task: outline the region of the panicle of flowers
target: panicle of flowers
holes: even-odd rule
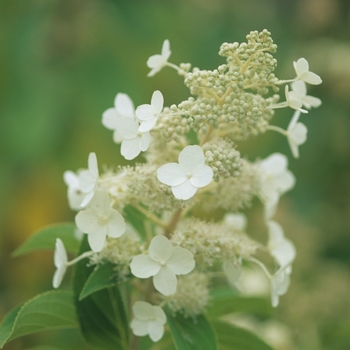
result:
[[[179,312],[186,317],[195,317],[204,312],[210,300],[211,276],[221,276],[224,283],[238,285],[246,265],[258,265],[269,279],[272,305],[277,307],[280,296],[287,292],[296,251],[293,244],[285,235],[280,224],[273,220],[281,196],[295,186],[295,177],[288,167],[288,158],[278,152],[253,162],[240,152],[239,142],[271,130],[278,132],[286,137],[294,157],[299,157],[299,147],[306,141],[307,127],[299,120],[305,112],[322,104],[318,98],[308,95],[306,84],[318,85],[321,81],[320,77],[309,70],[309,63],[303,58],[294,61],[295,78],[282,81],[274,74],[278,62],[273,56],[277,49],[268,30],[250,32],[245,43],[223,43],[218,54],[227,60],[214,70],[203,70],[186,63],[175,64],[168,62],[171,54],[169,40],[164,41],[161,52],[148,58],[147,65],[150,69],[148,76],[153,76],[166,66],[176,70],[189,90],[188,98],[177,104],[166,106],[169,97],[158,90],[153,92],[151,100],[137,106],[127,94],[119,92],[114,101],[114,107],[107,109],[102,115],[102,124],[113,132],[113,141],[120,145],[120,154],[129,161],[141,156],[143,161],[100,174],[96,154],[91,152],[88,158],[88,169],[64,173],[64,180],[68,187],[69,206],[78,212],[75,219],[77,227],[86,235],[92,251],[86,253],[91,264],[98,265],[108,262],[113,264],[116,280],[130,283],[133,317],[130,326],[135,336],[149,336],[155,343],[163,336],[166,317],[164,310],[175,314]],[[255,196],[260,199],[264,207],[264,219],[267,235],[266,242],[258,242],[249,237],[249,223],[241,211],[250,207]],[[56,243],[54,288],[58,287],[68,266],[75,262],[69,262],[62,241]],[[291,108],[294,113],[286,129],[270,124],[278,108]],[[255,258],[258,251],[268,253],[274,264]],[[282,102],[279,94],[282,86]]]

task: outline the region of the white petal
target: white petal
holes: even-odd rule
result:
[[[158,322],[156,321],[150,321],[148,324],[148,332],[150,337],[153,342],[155,342],[159,341],[162,337],[164,333],[164,326]]]
[[[166,60],[169,58],[169,57],[171,53],[170,48],[170,43],[168,39],[167,39],[163,42],[161,54],[165,61]]]
[[[315,108],[319,107],[322,103],[322,102],[319,98],[308,95],[304,97],[303,96],[302,101],[306,108],[310,108],[310,106]]]
[[[305,96],[307,92],[306,85],[304,81],[300,80],[299,80],[297,81],[296,81],[291,84],[292,90],[296,92],[299,96]]]
[[[132,139],[136,137],[138,132],[138,128],[139,126],[136,120],[135,120],[131,118],[124,117],[122,117],[117,120],[116,125],[117,123],[117,130],[121,136],[125,139]]]
[[[93,152],[92,151],[89,155],[88,160],[88,167],[89,171],[95,176],[96,179],[99,175],[98,166],[96,154]]]
[[[56,269],[56,270],[53,277],[53,286],[54,288],[58,288],[60,285],[62,281],[66,271],[67,267],[68,266],[64,265],[60,267]]]
[[[231,261],[224,261],[223,266],[223,270],[229,282],[233,285],[235,285],[238,281],[241,275],[243,270],[241,265],[233,262]]]
[[[157,120],[156,118],[152,118],[145,121],[141,121],[138,131],[141,132],[147,132],[151,130],[154,126],[155,125]]]
[[[163,108],[164,100],[162,93],[158,90],[156,90],[152,95],[151,101],[151,105],[153,108],[156,115],[159,115],[161,112]]]
[[[294,187],[296,181],[294,175],[288,169],[287,171],[281,174],[277,177],[276,178],[276,187],[280,194],[282,194],[291,189]]]
[[[134,117],[134,106],[132,101],[128,95],[123,93],[118,93],[115,99],[115,106],[117,110],[123,117],[127,117],[132,118]]]
[[[117,130],[115,130],[113,134],[113,141],[116,143],[121,143],[123,140],[123,138]]]
[[[79,212],[75,217],[75,222],[78,228],[84,233],[88,233],[88,234],[97,230],[98,228],[98,218],[94,212],[94,211],[90,209],[86,209]]]
[[[244,231],[246,229],[247,225],[247,219],[245,215],[241,213],[229,213],[225,215],[224,220],[225,223],[231,226],[235,229],[240,231]]]
[[[302,74],[301,74],[300,78],[304,80],[307,83],[314,85],[318,85],[322,83],[322,79],[316,74],[312,72],[306,72]]]
[[[174,195],[177,199],[187,200],[194,196],[194,195],[197,191],[197,187],[193,186],[188,178],[186,181],[179,185],[175,186],[172,187],[172,191]]]
[[[96,181],[97,179],[93,173],[91,171],[87,170],[83,170],[79,175],[79,186],[82,191],[82,192],[87,193],[92,191],[96,185]]]
[[[179,185],[183,183],[187,180],[187,177],[185,172],[183,168],[177,163],[168,163],[158,168],[157,173],[157,177],[159,181],[167,185],[171,186],[175,186]]]
[[[120,116],[115,108],[108,108],[102,115],[102,123],[105,127],[109,129],[114,130],[116,129],[116,122],[117,120]]]
[[[135,139],[126,140],[128,139],[123,140],[122,144],[121,145],[121,153],[124,157],[125,159],[130,160],[131,160],[137,157],[140,153],[141,152],[139,138],[137,137],[133,138]]]
[[[274,153],[260,163],[261,169],[267,173],[270,174],[278,174],[282,172],[286,169],[288,164],[288,160],[286,156],[280,153]]]
[[[309,66],[308,62],[305,58],[301,58],[296,62],[294,61],[293,63],[296,73],[298,77],[305,72],[308,72],[309,68]]]
[[[144,336],[148,334],[148,327],[149,321],[147,320],[133,319],[130,325],[135,336]]]
[[[59,268],[66,265],[68,260],[66,250],[62,241],[60,240],[62,239],[57,238],[56,241],[55,246],[54,259],[54,263],[55,267]]]
[[[108,216],[111,209],[110,204],[110,199],[108,193],[105,191],[100,190],[95,193],[95,194],[90,203],[89,208],[93,208],[94,212],[98,216]]]
[[[135,113],[137,117],[140,121],[143,121],[155,118],[155,112],[153,107],[149,104],[145,104],[138,106]]]
[[[284,267],[290,264],[294,259],[296,255],[296,251],[294,245],[290,240],[286,239],[284,235],[283,230],[280,224],[272,220],[267,223],[268,227],[269,240],[268,243],[268,248],[271,254],[275,259],[280,266]]]
[[[193,173],[191,179],[190,177],[190,181],[195,187],[200,188],[206,186],[212,181],[213,175],[213,171],[210,166],[205,165],[198,167]]]
[[[192,145],[194,146],[188,146],[183,149],[179,155],[179,164],[184,168],[186,172],[191,172],[195,171],[198,167],[203,166],[205,162],[205,159],[204,154],[200,146],[196,145]]]
[[[65,171],[63,175],[64,181],[65,183],[68,187],[79,188],[79,179],[77,175],[74,172],[70,171]]]
[[[155,289],[165,296],[173,295],[176,291],[177,285],[177,280],[176,276],[170,268],[165,267],[161,267],[159,271],[153,278],[153,282]]]
[[[80,206],[83,208],[87,206],[90,202],[92,199],[93,198],[95,189],[93,188],[90,192],[86,193],[86,194],[83,199]]]
[[[146,133],[142,133],[140,137],[139,135],[139,146],[140,150],[144,152],[145,151],[147,150],[149,146],[151,141],[151,137],[149,133],[150,132],[144,132]]]
[[[271,196],[265,201],[264,206],[265,220],[269,220],[270,219],[275,215],[280,197],[278,193],[276,193],[272,196]]]
[[[289,131],[289,137],[294,144],[299,145],[304,144],[307,138],[307,128],[304,124],[299,122],[294,126],[292,130]]]
[[[189,250],[179,247],[174,247],[170,258],[167,262],[166,266],[170,268],[176,275],[184,275],[189,273],[194,269],[195,265],[195,261],[193,257],[193,255]]]
[[[165,236],[159,235],[153,238],[150,244],[149,249],[149,254],[152,259],[160,263],[165,263],[171,256],[173,251],[173,247],[169,240]]]
[[[148,77],[152,77],[153,76],[158,72],[160,71],[163,66],[162,65],[158,65],[160,66],[157,66],[150,71],[147,75]]]
[[[147,278],[153,276],[159,272],[160,268],[160,264],[151,259],[149,255],[140,254],[140,255],[134,257],[131,262],[130,265],[131,271],[133,275],[139,278]]]
[[[147,302],[141,301],[136,301],[132,308],[134,314],[138,319],[143,320],[148,320],[152,318],[153,314],[155,314],[154,310],[152,305]]]
[[[288,131],[292,129],[298,121],[300,116],[301,112],[297,110],[294,114],[288,126]]]
[[[156,54],[158,55],[152,55],[152,56],[148,58],[147,62],[147,66],[152,69],[152,68],[161,67],[164,61],[164,59],[162,55]]]
[[[117,238],[124,234],[126,229],[126,225],[124,220],[122,216],[117,210],[111,209],[111,211],[108,224],[107,225],[107,235],[111,237]]]
[[[91,248],[94,252],[100,252],[103,248],[105,244],[106,240],[107,229],[106,226],[99,226],[96,231],[92,232],[88,234],[88,241]]]
[[[155,318],[157,322],[161,324],[165,324],[166,322],[166,316],[163,310],[160,306],[154,305],[153,308],[155,314]]]

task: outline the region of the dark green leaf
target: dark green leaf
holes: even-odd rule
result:
[[[230,288],[221,288],[212,291],[212,299],[208,307],[207,312],[207,317],[210,319],[215,319],[222,316],[230,313],[241,312],[249,312],[265,316],[269,316],[272,312],[272,308],[269,300],[263,298],[253,297],[244,297],[231,290]]]
[[[0,327],[0,347],[11,340],[24,335],[57,328],[72,328],[77,326],[77,322],[72,293],[69,291],[49,291],[35,297],[24,304],[14,309],[6,315]]]
[[[274,350],[272,348],[254,334],[246,330],[232,325],[224,322],[217,321],[212,324],[215,328],[218,339],[219,347],[220,350],[258,350]]]
[[[80,296],[87,280],[93,271],[93,267],[87,265],[86,261],[82,260],[75,265],[73,279],[73,286],[76,308],[81,330],[84,337],[90,344],[102,350],[114,350],[116,349],[125,350],[129,349],[129,325],[120,291],[117,286],[110,288],[100,290],[90,295],[79,301]],[[80,250],[80,254],[86,251],[90,250],[86,237],[83,238]]]
[[[217,348],[217,343],[215,334],[210,324],[202,314],[195,319],[189,318],[185,318],[181,315],[177,313],[176,317],[169,313],[167,313],[167,323],[169,324],[172,336],[177,350],[201,350],[205,349],[216,350]]]
[[[78,249],[79,245],[79,242],[74,235],[76,227],[74,223],[60,223],[45,227],[34,233],[32,236],[13,252],[13,256],[17,257],[18,256],[26,254],[30,252],[41,250],[46,250],[51,249],[52,251],[55,247],[56,238],[60,238],[63,242],[67,251],[75,253]]]
[[[81,300],[90,295],[100,290],[111,287],[115,286],[117,284],[116,279],[111,279],[111,276],[116,273],[113,269],[113,265],[109,263],[106,263],[95,268],[89,277],[84,285],[82,292],[80,293],[79,300]]]
[[[26,348],[26,350],[62,350],[62,349],[55,347],[43,345],[42,346],[38,346],[29,348]]]

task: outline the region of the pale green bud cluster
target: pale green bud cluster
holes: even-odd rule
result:
[[[194,317],[205,312],[206,307],[210,299],[209,288],[209,279],[208,274],[199,272],[198,271],[194,271],[188,275],[180,276],[178,279],[178,284],[177,289],[175,294],[164,299],[167,305],[172,312],[177,313],[181,313],[185,317]]]
[[[226,178],[231,177],[235,177],[239,176],[240,172],[241,164],[240,154],[235,148],[235,146],[232,140],[228,139],[216,138],[218,139],[213,139],[203,145],[203,149],[206,159],[206,164],[210,166],[214,173],[214,178],[217,182],[220,177]]]

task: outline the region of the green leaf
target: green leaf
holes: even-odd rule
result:
[[[248,350],[273,350],[273,348],[268,345],[262,340],[254,334],[246,330],[232,325],[224,322],[217,321],[212,323],[215,328],[218,339],[219,347],[220,350]]]
[[[62,349],[55,347],[43,345],[39,346],[37,346],[29,348],[26,348],[26,350],[62,350]]]
[[[93,271],[93,267],[87,265],[86,261],[82,260],[74,266],[73,281],[73,286],[75,302],[78,318],[83,336],[87,342],[101,350],[114,350],[116,349],[125,350],[129,349],[129,324],[120,291],[117,286],[110,288],[100,290],[78,301],[86,282]],[[90,250],[86,237],[84,237],[80,249],[79,255],[86,251]]]
[[[145,224],[144,224],[146,219],[142,213],[132,206],[130,205],[129,205],[124,208],[124,217],[126,221],[130,223],[139,234],[142,239],[145,239],[147,235],[146,232]]]
[[[54,249],[55,247],[56,238],[60,238],[63,242],[67,251],[74,253],[78,250],[79,242],[74,235],[74,232],[77,226],[73,223],[60,223],[45,227],[36,232],[30,237],[20,246],[12,253],[15,257],[23,255],[34,251],[43,250]]]
[[[117,283],[116,279],[110,278],[116,273],[113,269],[113,265],[109,263],[104,264],[96,267],[90,275],[84,285],[82,292],[80,293],[79,300],[81,300],[94,293],[100,290],[111,287],[115,286]]]
[[[181,315],[177,313],[176,317],[169,313],[167,313],[167,322],[169,325],[172,336],[177,350],[200,350],[204,349],[217,350],[217,343],[215,334],[212,327],[204,316],[202,314],[194,319],[190,318],[185,318]]]
[[[35,297],[22,305],[15,308],[6,315],[0,327],[0,347],[11,340],[24,335],[57,328],[72,328],[78,325],[74,306],[72,293],[69,291],[49,291]]]
[[[230,288],[222,288],[215,290],[211,293],[212,299],[208,307],[206,315],[210,319],[216,319],[222,316],[230,313],[241,312],[245,312],[252,313],[264,316],[268,316],[272,314],[272,309],[270,301],[266,299],[257,297],[244,297],[231,290]]]

